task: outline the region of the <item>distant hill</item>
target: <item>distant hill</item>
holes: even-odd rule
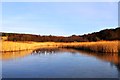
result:
[[[9,38],[6,40],[11,41],[28,41],[43,42],[80,42],[93,41],[108,40],[120,40],[120,35],[119,37],[120,31],[120,27],[113,29],[108,29],[102,30],[98,32],[90,33],[92,34],[78,35],[73,35],[68,37],[56,36],[49,35],[49,36],[36,35],[30,34],[24,34],[12,33],[8,33],[0,32],[1,33],[3,34],[1,35],[5,37],[6,36]]]

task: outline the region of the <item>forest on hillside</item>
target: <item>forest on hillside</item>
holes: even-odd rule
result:
[[[74,35],[66,37],[60,36],[51,36],[53,35],[45,36],[40,35],[26,34],[11,33],[7,33],[1,32],[2,34],[2,36],[6,36],[9,38],[6,40],[11,41],[28,41],[43,42],[89,42],[93,41],[108,40],[108,41],[115,40],[120,40],[119,33],[120,35],[120,27],[113,29],[108,29],[102,30],[98,32],[95,32],[90,34],[78,35]]]

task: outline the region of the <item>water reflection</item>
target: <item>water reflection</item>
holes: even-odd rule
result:
[[[0,55],[0,59],[5,60],[9,60],[13,59],[22,58],[26,56],[31,54],[32,50],[25,50],[27,51],[23,51],[13,52],[4,52],[0,53],[3,55]]]
[[[1,54],[3,55],[0,55],[0,60],[2,57],[2,60],[7,60],[20,58],[24,57],[28,55],[39,55],[37,54],[41,55],[40,54],[44,55],[48,55],[60,53],[69,52],[73,54],[73,55],[77,53],[81,53],[80,54],[89,56],[94,57],[101,60],[110,62],[112,66],[113,64],[114,66],[115,64],[120,71],[120,55],[117,54],[119,53],[110,54],[112,53],[95,53],[83,51],[73,49],[69,49],[57,48],[41,48],[33,51],[31,50],[24,51],[14,52],[6,52]]]
[[[80,54],[89,56],[94,57],[101,60],[105,61],[110,62],[111,66],[114,65],[116,66],[119,71],[120,71],[120,55],[117,54],[119,53],[112,53],[114,54],[108,53],[96,53],[83,51],[72,49],[66,49],[56,48],[52,48],[46,49],[48,48],[44,48],[42,49],[38,49],[33,51],[32,53],[33,55],[37,54],[35,55],[39,54],[48,55],[60,53],[65,52],[69,52],[73,54],[80,53]]]
[[[45,48],[41,48],[41,49],[34,50],[32,53],[33,55],[38,54],[45,54],[43,55],[55,54],[62,51],[60,48],[47,48],[49,49]]]
[[[32,54],[41,54],[48,55],[55,54],[61,52],[59,53],[66,52],[71,52],[73,54],[79,53],[85,55],[95,57],[98,59],[105,61],[110,62],[111,66],[114,65],[115,65],[118,70],[118,78],[120,78],[120,55],[117,53],[112,53],[114,54],[108,53],[96,53],[83,51],[72,49],[68,49],[54,48],[49,49],[51,48],[47,49],[40,49],[34,50]]]
[[[120,57],[117,53],[115,54],[105,53],[107,54],[99,53],[94,53],[77,50],[73,49],[57,48],[41,48],[33,51],[32,50],[28,51],[10,52],[2,53],[2,57],[4,69],[4,75],[7,76],[12,75],[17,71],[20,73],[22,73],[26,71],[26,73],[29,77],[29,73],[36,76],[37,75],[41,75],[44,77],[53,76],[55,76],[51,74],[50,75],[49,70],[52,70],[54,74],[55,73],[59,78],[61,74],[62,77],[66,74],[70,75],[68,76],[75,76],[79,77],[79,75],[83,76],[83,78],[86,74],[86,76],[90,74],[94,77],[94,75],[99,74],[97,75],[98,77],[100,72],[102,74],[100,74],[103,78],[104,74],[107,76],[111,75],[112,77],[115,76],[116,72],[114,72],[116,70],[118,75],[116,76],[120,77],[119,75],[120,73]],[[63,76],[62,70],[66,70],[66,73],[65,72]],[[92,74],[91,69],[96,71],[97,73],[93,72]],[[18,69],[14,69],[13,66],[17,66],[17,68]],[[108,64],[109,65],[108,67],[106,63],[109,63],[111,64],[111,66]],[[56,68],[58,68],[61,70],[57,70],[56,72]],[[28,72],[25,70],[28,69],[29,69]],[[113,71],[114,74],[111,73],[109,73]],[[24,58],[20,60],[19,58]],[[95,64],[94,66],[94,63],[97,63],[97,65]],[[15,71],[15,72],[11,72],[9,71]],[[81,74],[84,72],[85,72],[85,74]],[[37,74],[32,74],[32,73],[36,73]],[[29,68],[27,67],[29,64]],[[104,70],[108,70],[107,72]],[[75,74],[73,75],[73,73],[77,73]],[[20,75],[22,76],[24,76],[25,75]],[[114,67],[111,67],[112,65]],[[88,69],[88,71],[85,70]],[[15,75],[18,76],[20,76],[19,75]],[[46,55],[48,56],[43,56]],[[16,60],[11,60],[14,59]],[[96,57],[96,61],[95,59]],[[19,66],[18,64],[19,62]],[[8,67],[9,65],[9,69]],[[41,56],[38,56],[39,55]],[[17,62],[17,65],[16,64]],[[102,65],[104,66],[101,66]],[[50,67],[47,67],[48,66]],[[106,69],[103,69],[104,68]]]

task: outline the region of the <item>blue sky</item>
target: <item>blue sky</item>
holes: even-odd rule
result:
[[[27,33],[45,35],[50,35],[68,36],[73,34],[80,35],[98,31],[102,29],[111,28],[116,28],[118,25],[118,7],[117,2],[76,2],[3,2],[2,5],[2,28],[2,32],[8,32]]]

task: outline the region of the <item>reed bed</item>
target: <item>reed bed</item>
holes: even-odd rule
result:
[[[119,53],[120,51],[120,41],[101,41],[97,42],[89,42],[75,43],[68,44],[62,47],[66,48],[70,48],[82,50],[96,52],[109,53]]]
[[[120,51],[120,41],[107,41],[91,42],[76,42],[66,43],[60,42],[62,43],[52,42],[16,42],[6,41],[2,41],[2,49],[0,51],[6,52],[7,51],[14,51],[27,50],[31,50],[31,49],[33,50],[39,48],[44,48],[55,47],[66,48],[70,48],[82,50],[95,52],[110,53],[119,53]]]
[[[14,51],[29,50],[32,50],[37,48],[41,48],[42,46],[42,48],[47,47],[53,47],[53,45],[51,45],[55,42],[47,43],[49,42],[42,42],[44,43],[40,42],[17,42],[7,41],[2,41],[2,43],[1,41],[2,47],[0,51],[4,52],[11,51],[11,52]]]

